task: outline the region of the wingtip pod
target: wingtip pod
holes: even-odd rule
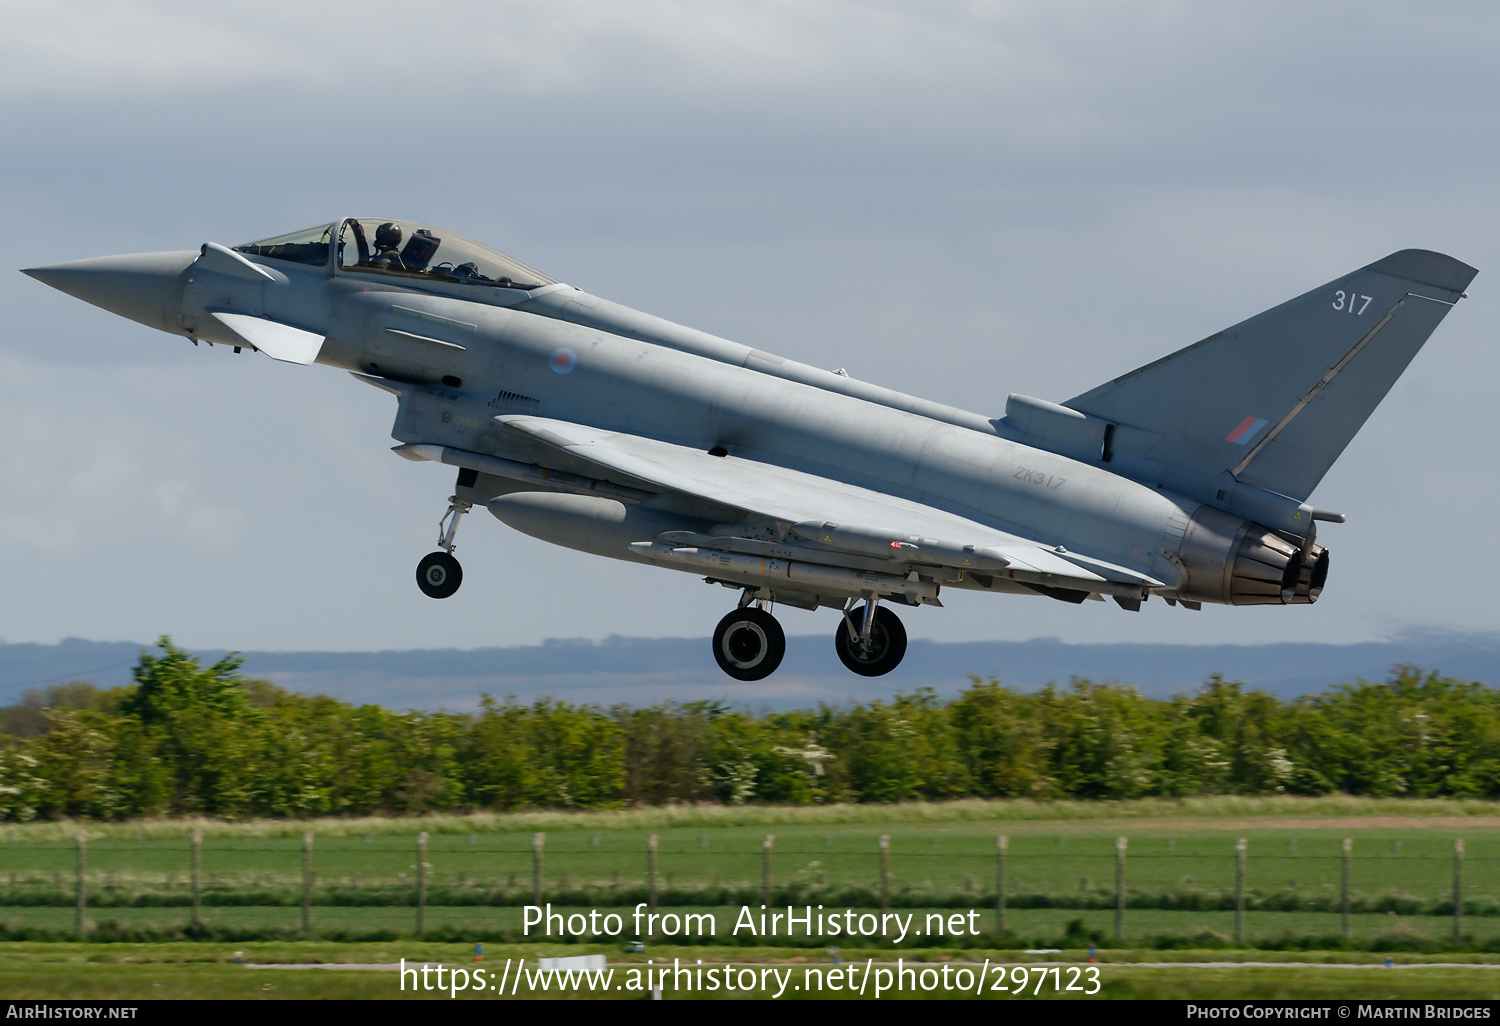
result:
[[[1365,270],[1461,294],[1478,273],[1477,269],[1445,254],[1421,249],[1408,249],[1393,253],[1363,268]]]

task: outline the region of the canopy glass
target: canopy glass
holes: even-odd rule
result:
[[[552,279],[513,259],[470,240],[442,230],[408,222],[373,219],[349,219],[344,222],[338,239],[339,266],[342,270],[509,289],[528,290],[554,283]]]
[[[440,282],[529,291],[556,281],[505,255],[456,234],[417,223],[374,218],[350,218],[338,226],[337,241],[338,267],[341,273],[373,274],[432,282]],[[334,223],[233,247],[239,252],[315,266],[327,266]]]
[[[334,225],[330,224],[290,233],[234,247],[238,252],[315,266],[326,266],[328,261],[329,244]]]

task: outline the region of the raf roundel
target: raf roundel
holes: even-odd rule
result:
[[[577,362],[576,354],[569,348],[563,347],[554,351],[551,356],[549,362],[553,371],[559,374],[568,374],[573,370]]]
[[[1256,437],[1262,429],[1268,424],[1268,420],[1251,415],[1247,417],[1226,437],[1226,441],[1241,445],[1246,445]]]

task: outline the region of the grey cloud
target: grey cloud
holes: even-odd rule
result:
[[[1497,14],[1483,4],[1042,5],[500,4],[429,17],[400,4],[259,4],[254,12],[181,4],[98,5],[72,17],[55,5],[9,3],[0,14],[0,179],[12,264],[244,240],[365,211],[412,217],[461,231],[602,295],[810,362],[984,411],[999,411],[1009,390],[1059,400],[1406,245],[1443,249],[1481,268],[1480,279],[1317,493],[1319,503],[1351,513],[1351,524],[1324,532],[1336,563],[1326,600],[1309,611],[1120,612],[1037,601],[964,600],[913,617],[913,635],[957,640],[1055,634],[1076,640],[1359,640],[1415,624],[1492,628],[1487,583],[1500,569],[1482,530],[1500,495],[1487,427],[1500,248],[1495,241]],[[707,634],[722,601],[694,580],[554,550],[475,516],[459,538],[470,581],[449,604],[416,596],[410,566],[429,547],[451,480],[388,456],[386,397],[319,368],[303,372],[201,348],[119,321],[11,273],[0,275],[0,429],[17,448],[0,461],[0,559],[13,577],[0,599],[8,639],[177,636],[195,646],[286,648],[523,644],[556,634]],[[788,611],[789,632],[821,630],[822,620]]]

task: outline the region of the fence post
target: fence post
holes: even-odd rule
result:
[[[79,938],[83,940],[86,925],[85,916],[86,901],[85,890],[86,832],[80,830],[76,835],[77,854],[76,859],[76,892],[75,931]]]
[[[532,839],[533,861],[533,904],[539,908],[542,904],[542,877],[544,844],[546,836],[544,832],[535,832]]]
[[[764,839],[763,844],[763,900],[768,909],[772,904],[773,889],[772,884],[772,862],[774,842],[774,835],[767,834]]]
[[[997,840],[997,932],[1003,934],[1008,932],[1006,880],[1008,847],[1008,836],[1000,835]]]
[[[201,829],[195,829],[192,834],[191,863],[191,899],[192,903],[191,922],[191,928],[195,933],[202,928],[201,915],[201,853],[202,833]]]
[[[879,838],[880,860],[881,921],[882,936],[885,935],[886,914],[889,910],[889,853],[890,839],[889,835],[883,835]]]
[[[1125,862],[1127,846],[1127,837],[1117,837],[1116,846],[1116,903],[1114,936],[1116,941],[1123,940],[1123,925],[1125,905]]]
[[[302,930],[304,934],[309,934],[311,930],[311,907],[313,874],[312,861],[313,833],[307,830],[303,836],[303,883],[302,906]]]
[[[1461,838],[1454,841],[1454,871],[1453,894],[1454,909],[1453,926],[1453,940],[1456,944],[1461,942],[1461,928],[1463,907],[1462,879],[1465,844]]]
[[[657,833],[648,836],[648,912],[653,913],[657,910],[658,896],[657,880],[658,876],[658,851],[659,839]],[[648,917],[648,924],[653,921]]]
[[[1243,945],[1245,940],[1244,921],[1245,907],[1245,880],[1247,840],[1241,837],[1236,844],[1235,912],[1235,940],[1237,944]]]
[[[1342,842],[1341,910],[1341,922],[1342,936],[1346,939],[1351,937],[1351,926],[1350,913],[1351,903],[1350,894],[1352,850],[1352,838],[1345,838]]]
[[[428,832],[419,832],[417,839],[417,851],[416,884],[417,888],[416,907],[415,934],[418,940],[422,939],[424,932],[424,918],[426,894],[426,879],[425,872],[427,860],[427,852]]]

